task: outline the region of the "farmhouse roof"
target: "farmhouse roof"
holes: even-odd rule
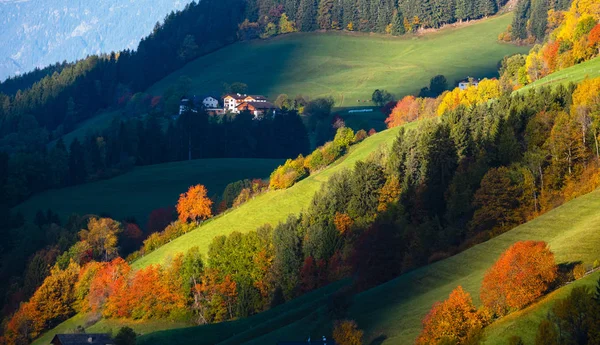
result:
[[[233,98],[237,100],[241,100],[247,97],[249,95],[244,94],[234,93],[228,93],[222,98],[226,98],[229,97]]]
[[[264,96],[260,95],[249,95],[246,97],[250,97],[256,100],[260,100],[265,101],[268,99]]]
[[[113,345],[114,341],[110,338],[108,334],[87,334],[84,333],[80,334],[59,334],[55,335],[50,344],[59,345]]]
[[[250,106],[254,107],[256,109],[275,109],[276,107],[275,105],[269,102],[242,102],[238,107],[238,108],[242,108],[249,105]]]

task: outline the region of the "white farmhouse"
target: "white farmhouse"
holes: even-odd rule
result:
[[[472,77],[467,77],[467,79],[460,81],[458,84],[459,89],[464,90],[466,90],[469,86],[473,86],[477,87],[479,83],[480,79],[470,78]]]

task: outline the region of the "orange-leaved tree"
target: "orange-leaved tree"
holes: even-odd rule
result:
[[[461,286],[457,286],[450,294],[447,300],[441,302],[437,302],[432,308],[423,321],[423,329],[416,341],[416,345],[435,344],[444,341],[452,343],[462,343],[476,332],[482,329],[487,324],[487,319],[485,315],[477,310],[472,301],[470,294],[464,291]]]
[[[344,213],[342,213],[336,212],[336,213],[334,217],[334,223],[335,227],[341,235],[343,235],[349,231],[354,222],[353,221],[351,217]]]
[[[504,315],[510,311],[522,308],[532,302],[543,294],[557,277],[557,267],[554,255],[550,250],[546,242],[540,241],[522,241],[516,243],[503,253],[495,264],[489,269],[484,277],[480,293],[483,304],[492,312],[498,315]]]
[[[333,337],[336,343],[340,345],[362,345],[363,331],[358,328],[356,322],[352,320],[344,320],[335,322],[333,333]]]
[[[179,215],[179,221],[185,222],[189,220],[197,222],[212,217],[212,210],[211,208],[213,203],[211,199],[207,197],[207,191],[205,187],[199,184],[200,185],[191,186],[186,193],[181,194],[176,208]]]
[[[419,99],[409,95],[405,97],[397,103],[391,113],[385,121],[389,129],[390,128],[400,126],[418,119],[421,107]]]

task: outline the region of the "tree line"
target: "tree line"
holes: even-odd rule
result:
[[[415,32],[422,28],[438,28],[445,24],[481,18],[494,14],[507,2],[503,0],[410,0],[404,1],[382,0],[249,0],[245,12],[245,22],[240,26],[240,38],[268,37],[295,31],[334,30],[343,30],[367,32],[375,32],[400,35],[410,32]]]
[[[596,3],[579,0],[575,0],[567,7],[560,8],[560,1],[555,4],[559,8],[550,8],[547,1],[543,0],[535,1],[530,5],[529,0],[521,0],[518,5],[512,25],[509,29],[511,33],[504,36],[508,39],[509,35],[515,40],[527,40],[531,43],[538,42],[526,55],[518,54],[504,59],[500,70],[501,78],[514,89],[527,85],[552,73],[578,64],[596,57],[600,55],[600,14]],[[529,6],[533,12],[529,15]]]
[[[31,195],[50,188],[58,188],[111,177],[128,170],[137,165],[147,165],[192,159],[229,157],[236,158],[282,158],[307,152],[309,148],[308,132],[299,115],[294,111],[280,111],[277,115],[254,120],[252,115],[246,112],[230,116],[212,117],[201,109],[196,112],[184,113],[174,121],[151,113],[146,119],[135,118],[127,120],[114,119],[107,129],[90,133],[81,139],[75,138],[68,146],[61,138],[48,149],[40,141],[35,149],[0,155],[0,188],[3,192],[0,203],[11,206],[16,205]],[[34,125],[28,128],[24,122],[17,134],[23,133],[25,137],[38,131]],[[32,117],[22,117],[22,123],[29,119],[34,122]]]

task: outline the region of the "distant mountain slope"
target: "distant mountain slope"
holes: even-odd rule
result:
[[[409,94],[417,94],[422,87],[427,86],[430,78],[438,74],[444,74],[451,85],[457,80],[469,76],[488,77],[497,75],[497,64],[504,56],[528,51],[529,47],[511,45],[497,41],[497,35],[512,21],[512,13],[461,26],[451,27],[420,36],[408,35],[401,37],[334,32],[322,33],[300,33],[285,35],[271,39],[240,42],[194,60],[151,86],[147,92],[151,94],[162,94],[183,76],[192,78],[191,90],[197,94],[207,93],[220,88],[222,83],[245,82],[252,92],[266,95],[274,100],[278,94],[284,93],[290,96],[303,95],[314,98],[330,96],[334,97],[338,106],[349,107],[364,105],[356,100],[369,100],[373,91],[379,88],[386,89],[399,97]]]
[[[157,21],[162,21],[166,15],[172,11],[181,9],[192,0],[131,0],[127,1],[111,0],[98,0],[94,1],[72,0],[35,1],[27,0],[0,0],[0,60],[0,82],[12,75],[28,72],[36,67],[42,67],[60,61],[71,61],[90,55],[129,48],[136,49],[140,39],[151,31]]]

